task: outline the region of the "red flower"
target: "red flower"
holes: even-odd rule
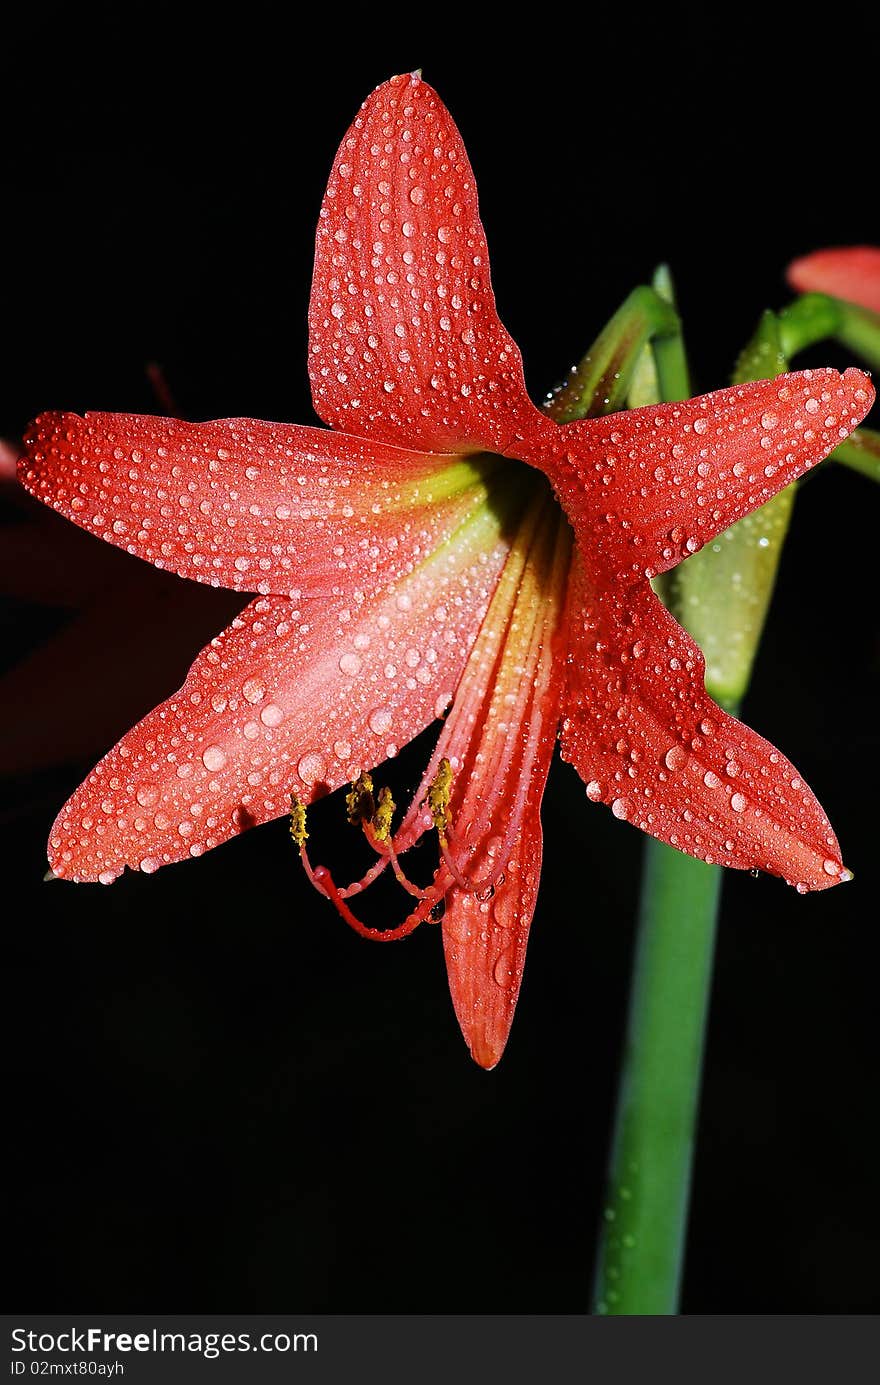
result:
[[[793,262],[788,267],[787,276],[789,283],[800,293],[819,292],[856,304],[880,314],[880,247],[854,246],[819,250]]]
[[[705,859],[778,873],[803,889],[820,889],[846,877],[836,839],[818,803],[781,754],[714,704],[704,692],[702,654],[656,599],[647,579],[675,564],[824,457],[866,413],[874,393],[862,373],[818,370],[726,390],[687,402],[558,426],[529,402],[518,349],[497,318],[473,177],[457,129],[439,99],[417,76],[402,76],[374,91],[341,144],[321,211],[310,312],[310,369],[316,410],[332,430],[242,420],[195,424],[151,417],[44,415],[33,427],[21,480],[33,493],[106,540],[187,577],[256,593],[256,599],[197,659],[181,691],[122,738],[65,806],[51,832],[50,861],[58,876],[110,882],[128,865],[148,871],[215,846],[237,832],[312,799],[380,763],[448,709],[433,758],[399,832],[389,833],[390,804],[361,776],[347,801],[380,856],[419,897],[414,913],[395,937],[444,904],[443,936],[455,1009],[475,1060],[489,1068],[500,1058],[515,1007],[541,864],[540,804],[555,739],[587,784],[587,795],[649,833]],[[431,888],[409,886],[398,859],[434,822],[443,855]],[[361,884],[340,892],[325,871],[312,876],[346,915]]]

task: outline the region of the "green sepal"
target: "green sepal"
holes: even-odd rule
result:
[[[880,369],[880,315],[869,310],[841,300],[834,300],[839,313],[839,321],[835,334],[836,339],[849,349],[855,352],[874,367]]]
[[[632,409],[664,402],[672,402],[689,398],[691,393],[690,378],[680,319],[676,314],[676,330],[656,335],[642,350],[634,368],[626,398],[627,406]],[[668,265],[661,263],[654,272],[652,286],[657,295],[671,307],[676,308],[674,284]]]
[[[739,705],[747,689],[774,586],[795,495],[795,486],[791,486],[717,536],[713,542],[659,579],[655,586],[668,608],[700,645],[706,660],[706,687],[711,696],[729,710]],[[732,383],[771,378],[788,370],[779,318],[769,311],[763,315],[755,334],[738,358]]]
[[[633,291],[607,324],[580,363],[573,368],[567,380],[551,393],[545,403],[546,410],[559,423],[565,424],[593,415],[610,412],[623,406],[639,359],[645,346],[655,337],[675,335],[680,325],[674,309],[650,287],[643,285]]]
[[[847,440],[839,445],[831,455],[831,459],[863,475],[880,484],[880,433],[863,427],[853,432]]]
[[[780,340],[784,355],[789,360],[802,351],[835,335],[841,324],[840,301],[819,293],[808,293],[800,297],[780,312],[778,317]]]

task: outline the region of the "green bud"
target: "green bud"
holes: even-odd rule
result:
[[[593,415],[611,412],[623,406],[638,362],[647,343],[655,337],[676,334],[679,326],[676,311],[649,286],[640,286],[633,291],[608,323],[580,363],[573,368],[567,380],[552,393],[545,404],[546,411],[559,423],[567,423]]]
[[[712,697],[729,710],[737,708],[745,694],[766,617],[796,491],[793,485],[719,535],[714,541],[658,580],[657,588],[666,605],[700,645],[706,659],[706,687]],[[771,378],[785,372],[788,367],[779,318],[768,311],[737,361],[732,383]]]

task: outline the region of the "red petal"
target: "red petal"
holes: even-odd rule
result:
[[[19,477],[30,492],[89,531],[146,560],[190,578],[243,591],[331,596],[341,586],[369,586],[399,577],[448,538],[486,498],[485,479],[494,464],[413,452],[321,429],[243,419],[198,424],[151,416],[89,414],[85,416],[45,414],[32,425]]]
[[[485,238],[479,217],[475,182],[459,132],[437,94],[416,75],[394,77],[370,95],[341,145],[331,174],[319,221],[310,314],[310,371],[315,409],[330,426],[369,433],[371,437],[444,451],[505,450],[520,417],[529,423],[536,412],[526,396],[519,350],[497,318]]]
[[[504,561],[508,545],[499,536],[504,520],[486,508],[463,528],[454,544],[436,553],[409,577],[359,602],[356,594],[295,604],[276,596],[258,599],[197,658],[181,691],[142,721],[103,760],[62,811],[52,833],[50,861],[56,873],[79,880],[115,878],[126,864],[147,870],[210,849],[245,827],[286,813],[291,791],[313,798],[383,760],[425,727],[450,701]]]
[[[471,883],[491,882],[477,892],[462,890],[442,864],[435,883],[447,890],[443,937],[452,997],[459,1023],[474,1059],[485,1068],[495,1067],[506,1044],[518,996],[540,874],[542,850],[540,806],[555,741],[562,687],[562,662],[559,644],[572,542],[571,532],[548,490],[542,487],[513,541],[511,551],[415,804],[398,836],[401,848],[423,814],[419,807],[442,757],[449,758],[454,772],[449,850],[458,869]]]
[[[643,578],[670,568],[823,459],[861,421],[873,401],[874,389],[864,373],[849,368],[842,377],[832,369],[818,369],[732,387],[684,402],[650,407],[573,423],[557,430],[546,424],[539,442],[536,431],[515,453],[548,473],[591,564],[598,562],[625,576]]]
[[[880,314],[880,247],[866,246],[854,246],[821,250],[790,263],[787,272],[787,278],[792,287],[801,292],[819,292],[852,302]]]
[[[563,710],[561,749],[587,784],[588,797],[611,804],[613,813],[687,853],[730,867],[761,869],[782,876],[802,889],[822,889],[846,878],[836,838],[818,802],[792,766],[771,744],[721,710],[704,690],[704,659],[696,644],[670,616],[647,585],[594,599],[581,569],[570,627],[569,675]]]
[[[0,725],[16,728],[0,743],[0,774],[31,776],[43,767],[90,762],[180,681],[196,647],[234,613],[241,600],[229,593],[211,592],[127,559],[104,545],[94,545],[108,559],[104,569],[107,589],[91,597],[70,622],[0,678]],[[59,519],[57,523],[86,546],[92,542]],[[63,706],[59,705],[59,687],[64,687]]]
[[[0,437],[0,484],[5,484],[13,482],[15,478],[17,462],[21,454],[20,449]]]

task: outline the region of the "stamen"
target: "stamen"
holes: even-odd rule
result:
[[[290,834],[297,847],[302,848],[308,836],[306,828],[306,807],[294,792],[290,795]]]
[[[343,899],[359,892],[374,880],[389,861],[398,882],[411,894],[420,899],[425,898],[425,892],[407,878],[401,866],[391,833],[391,826],[396,806],[390,789],[386,786],[379,791],[378,802],[374,798],[372,776],[365,772],[353,784],[346,800],[348,818],[351,823],[360,823],[367,841],[382,859],[381,866],[372,868],[361,880],[339,891]]]
[[[392,820],[396,807],[390,789],[384,787],[380,790],[378,804],[374,811],[371,824],[373,833],[378,842],[385,842],[389,839]]]
[[[433,824],[437,831],[441,847],[445,849],[447,845],[447,833],[451,825],[451,821],[448,811],[452,788],[453,774],[450,761],[444,756],[439,762],[435,777],[428,790],[426,801],[432,816]]]
[[[359,880],[342,889],[336,886],[328,869],[322,866],[312,867],[305,844],[308,834],[306,827],[306,808],[294,791],[290,797],[290,834],[299,851],[301,862],[309,881],[318,892],[333,903],[344,920],[362,936],[375,940],[388,941],[407,936],[443,900],[442,892],[433,887],[422,889],[407,878],[400,864],[390,831],[396,804],[388,787],[381,789],[377,804],[374,798],[372,777],[368,774],[360,774],[346,797],[346,810],[350,822],[360,824],[368,841],[381,858]],[[347,898],[361,891],[374,881],[390,862],[399,884],[421,902],[419,906],[397,929],[385,930],[368,928],[359,921],[345,903]]]
[[[361,936],[374,941],[388,942],[400,940],[413,932],[442,898],[441,892],[436,889],[426,893],[419,905],[404,921],[394,929],[386,930],[369,928],[358,919],[348,907],[342,894],[335,885],[329,871],[323,867],[318,867],[310,875],[312,882],[320,892],[330,899],[343,919]]]
[[[373,781],[370,773],[361,773],[351,785],[351,789],[346,796],[346,810],[349,823],[353,825],[359,825],[372,820],[375,812],[375,803],[373,795]]]

